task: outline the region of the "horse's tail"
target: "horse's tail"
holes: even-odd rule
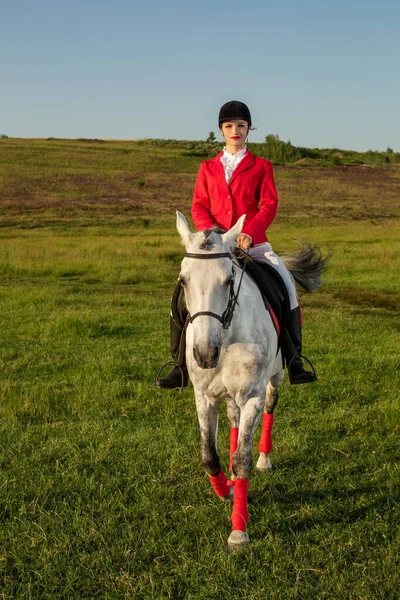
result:
[[[282,259],[286,267],[290,272],[298,285],[302,288],[303,292],[312,293],[318,290],[322,285],[322,275],[330,256],[324,257],[319,247],[308,244],[304,244],[302,250],[292,255],[283,256]]]

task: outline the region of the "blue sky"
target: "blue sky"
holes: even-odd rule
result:
[[[109,139],[136,139],[148,137],[187,139],[205,139],[210,131],[218,132],[217,117],[220,106],[229,99],[243,100],[250,107],[256,128],[249,139],[260,142],[270,132],[297,145],[312,147],[335,147],[359,150],[392,148],[400,152],[400,0],[312,0],[271,2],[267,0],[217,2],[208,0],[200,2],[116,0],[112,1],[0,0],[0,132],[14,137],[95,137]]]

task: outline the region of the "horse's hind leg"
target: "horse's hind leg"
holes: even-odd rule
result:
[[[258,444],[259,458],[256,465],[257,469],[264,472],[272,472],[272,466],[269,455],[272,450],[272,431],[274,420],[274,411],[277,405],[279,395],[278,390],[283,381],[283,371],[281,371],[272,377],[267,386],[266,398],[262,422],[262,430],[259,445]]]

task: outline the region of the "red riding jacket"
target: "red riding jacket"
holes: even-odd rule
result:
[[[255,156],[248,151],[234,171],[229,184],[227,184],[223,166],[220,160],[222,152],[212,159],[205,161],[201,164],[195,186],[192,204],[192,217],[197,230],[210,229],[215,226],[228,230],[235,224],[240,216],[247,214],[242,232],[252,236],[253,246],[267,241],[266,231],[273,221],[277,211],[278,200],[271,162]]]

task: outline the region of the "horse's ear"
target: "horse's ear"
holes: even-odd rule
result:
[[[246,215],[242,215],[244,216],[241,216],[233,227],[221,236],[224,243],[228,242],[230,245],[234,245],[236,242],[237,237],[238,237],[242,230],[244,221],[246,217]]]
[[[192,237],[192,234],[190,230],[186,219],[182,213],[178,211],[176,211],[177,217],[176,226],[179,233],[181,237],[183,244],[184,244],[186,248],[187,246],[190,241]]]

